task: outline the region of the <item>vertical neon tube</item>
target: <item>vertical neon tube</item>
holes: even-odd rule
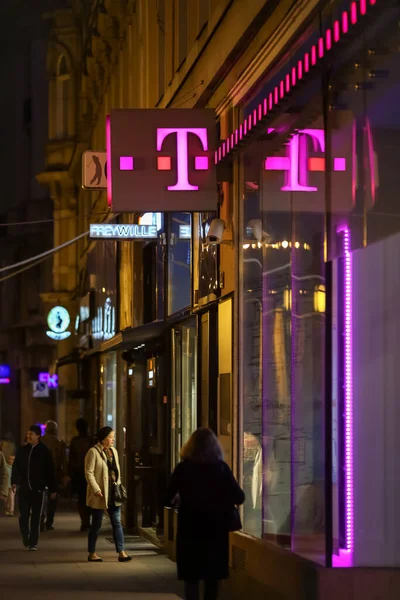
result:
[[[352,352],[353,348],[352,337],[352,269],[351,240],[349,228],[342,229],[343,239],[344,261],[344,346],[345,372],[345,466],[346,530],[346,550],[352,553],[354,545],[354,495],[353,480],[354,476],[353,463],[353,375]]]
[[[110,115],[106,115],[106,144],[107,166],[107,197],[108,205],[111,206],[112,204],[112,174],[111,151],[111,126]]]

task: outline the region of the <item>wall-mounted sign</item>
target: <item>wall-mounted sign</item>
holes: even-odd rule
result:
[[[82,156],[82,187],[86,189],[107,189],[107,152],[85,151]]]
[[[156,360],[154,357],[147,360],[147,386],[148,388],[152,388],[156,387]]]
[[[106,122],[107,164],[112,167],[107,174],[108,201],[116,212],[172,211],[195,212],[215,211],[217,207],[216,171],[214,157],[216,142],[216,132],[215,111],[211,109],[113,109]]]
[[[5,364],[1,364],[0,367],[0,384],[10,384],[11,380],[11,370],[10,365]]]
[[[41,372],[43,373],[39,373],[39,383],[43,383],[47,384],[48,388],[57,389],[58,387],[58,376],[57,374],[51,375],[50,373],[46,372]]]
[[[92,335],[94,339],[103,340],[111,339],[115,334],[116,322],[115,307],[113,306],[111,298],[107,297],[104,303],[104,306],[98,306],[96,314],[92,322]]]
[[[95,239],[116,239],[123,240],[136,239],[140,240],[147,239],[157,239],[157,225],[121,224],[90,224],[90,238]]]
[[[47,384],[39,381],[32,381],[32,387],[33,397],[36,398],[48,398],[49,396],[49,388]]]
[[[63,340],[67,338],[72,334],[67,330],[70,324],[70,317],[69,313],[66,308],[61,306],[57,306],[52,308],[48,315],[47,322],[49,327],[49,331],[47,331],[47,335],[51,338],[55,340]]]

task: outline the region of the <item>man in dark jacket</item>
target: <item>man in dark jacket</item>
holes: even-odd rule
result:
[[[76,427],[79,435],[72,438],[69,449],[69,475],[72,481],[72,492],[78,496],[78,508],[81,521],[81,531],[85,531],[89,529],[90,525],[90,510],[86,503],[86,495],[87,485],[84,466],[85,462],[85,457],[88,451],[94,444],[94,440],[88,433],[88,422],[81,418],[76,421]]]
[[[41,513],[43,508],[45,492],[48,488],[51,498],[55,499],[57,490],[54,461],[51,452],[40,442],[41,431],[39,426],[33,425],[29,428],[27,435],[27,444],[18,451],[12,468],[12,486],[14,490],[18,489],[19,506],[20,516],[19,522],[24,546],[33,551],[37,550],[37,545],[39,537]]]

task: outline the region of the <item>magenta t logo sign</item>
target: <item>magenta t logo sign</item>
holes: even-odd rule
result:
[[[176,134],[177,177],[177,181],[175,185],[170,185],[166,188],[171,191],[195,191],[199,189],[199,186],[193,185],[189,182],[188,163],[188,138],[189,134],[195,135],[201,142],[204,151],[208,150],[207,128],[157,128],[157,151],[161,151],[164,141],[169,135]],[[196,160],[204,157],[195,157],[195,165],[200,161]],[[207,166],[205,170],[208,168],[208,159]]]
[[[106,127],[108,160],[112,167],[107,177],[109,202],[115,212],[209,212],[217,210],[217,181],[214,157],[217,139],[216,118],[214,109],[112,109]]]
[[[285,184],[280,191],[303,192],[318,192],[318,187],[308,185],[308,175],[310,172],[325,171],[325,158],[313,157],[309,157],[308,144],[308,140],[312,141],[314,152],[325,153],[325,138],[323,129],[303,129],[297,134],[293,135],[289,143],[288,156],[284,157],[267,157],[265,164],[265,170],[279,170],[286,171],[286,179]],[[346,158],[334,158],[333,170],[338,171],[346,171]]]

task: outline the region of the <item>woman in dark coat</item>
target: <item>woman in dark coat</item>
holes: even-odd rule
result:
[[[229,577],[229,531],[231,527],[234,506],[242,504],[245,498],[244,494],[234,477],[229,467],[223,460],[223,454],[218,440],[211,430],[204,428],[196,430],[181,452],[182,462],[178,464],[171,478],[168,494],[168,504],[173,505],[178,498],[177,565],[178,579],[185,581],[185,600],[199,600],[199,582],[204,579],[205,585],[204,600],[216,600],[218,593],[218,582]]]

